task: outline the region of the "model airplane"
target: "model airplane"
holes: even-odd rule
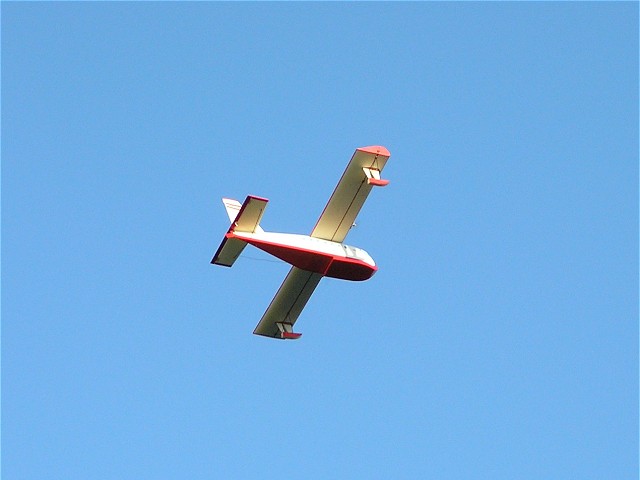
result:
[[[264,198],[249,195],[241,205],[237,200],[222,199],[232,224],[210,263],[231,267],[248,243],[292,265],[291,269],[253,333],[264,336],[282,339],[298,339],[302,334],[293,332],[293,326],[323,276],[354,281],[368,280],[377,270],[376,264],[368,253],[361,249],[343,244],[344,240],[373,186],[386,186],[389,182],[381,178],[380,174],[390,156],[389,150],[381,146],[370,146],[356,149],[334,192],[310,235],[266,232],[259,225],[268,201]]]

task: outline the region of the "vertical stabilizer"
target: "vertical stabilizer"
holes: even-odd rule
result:
[[[269,200],[251,195],[246,198],[244,203],[240,204],[237,200],[224,198],[222,200],[228,215],[231,222],[231,226],[230,231],[248,232],[250,233],[263,231],[259,224],[267,204]]]
[[[223,202],[227,211],[227,213],[231,221],[231,226],[228,232],[242,232],[251,233],[263,231],[259,224],[267,204],[268,200],[260,197],[249,195],[242,205],[236,200],[223,198]]]
[[[237,216],[240,210],[242,205],[238,201],[233,199],[223,198],[222,200],[228,215],[231,223],[233,223]]]

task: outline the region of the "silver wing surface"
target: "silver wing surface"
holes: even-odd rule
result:
[[[292,327],[302,311],[322,277],[320,274],[292,267],[284,281],[255,329],[254,334],[277,338],[297,338],[299,334],[292,334]]]
[[[379,146],[359,147],[355,152],[311,234],[312,237],[338,242],[343,242],[373,186],[385,186],[389,181],[381,180],[380,174],[390,156],[389,152],[385,147]]]

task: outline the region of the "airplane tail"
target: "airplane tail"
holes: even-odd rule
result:
[[[231,267],[246,246],[246,242],[234,236],[234,232],[255,233],[260,233],[264,231],[259,224],[267,204],[268,200],[264,198],[253,196],[248,196],[242,205],[236,200],[224,198],[222,200],[230,220],[232,224],[210,263],[224,266]]]
[[[230,222],[234,222],[235,218],[236,218],[242,206],[237,200],[225,198],[221,198],[224,205],[229,218]]]

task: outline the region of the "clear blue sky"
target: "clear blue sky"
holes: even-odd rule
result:
[[[638,478],[638,3],[304,3],[2,3],[2,477],[6,479],[243,479],[247,478],[622,479]],[[219,198],[256,194],[271,199],[262,226],[272,231],[310,232],[356,146],[383,144],[393,153],[385,171],[392,184],[372,193],[347,241],[372,253],[380,269],[369,282],[323,280],[299,321],[300,342],[279,342],[250,334],[289,269],[252,249],[229,270],[208,264],[229,223]]]

